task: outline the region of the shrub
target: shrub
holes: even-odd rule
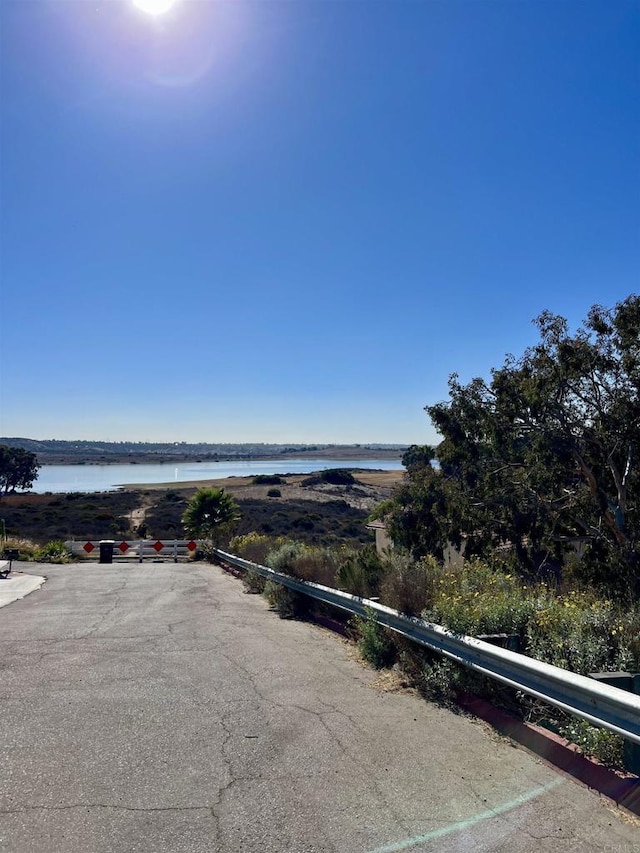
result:
[[[44,546],[36,551],[34,559],[38,562],[58,564],[64,564],[72,562],[72,558],[64,542],[60,540],[52,540]]]
[[[369,609],[366,618],[356,617],[355,624],[359,637],[357,641],[358,648],[363,658],[376,669],[380,669],[390,666],[393,662],[395,655],[395,650],[387,631],[378,623],[375,611]]]
[[[359,550],[349,549],[340,553],[339,565],[335,579],[335,584],[341,589],[354,595],[367,598],[379,596],[380,583],[383,575],[383,566],[382,562],[377,554],[374,546],[369,545]]]
[[[198,544],[194,558],[197,561],[203,561],[211,563],[215,563],[218,559],[214,552],[216,546],[205,540],[201,540]]]
[[[242,576],[242,581],[246,592],[250,594],[263,594],[267,582],[265,578],[256,571],[249,570]]]
[[[617,615],[610,632],[611,641],[616,647],[612,669],[636,672],[640,671],[640,606],[636,605],[635,607]]]
[[[620,769],[624,768],[624,740],[619,736],[605,729],[596,727],[580,719],[574,719],[560,730],[562,735],[576,745],[581,753],[595,759],[605,766]]]
[[[25,496],[17,495],[1,509],[9,534],[38,543],[40,547],[53,540],[89,538],[93,539],[114,538],[118,532],[116,528],[124,527],[123,531],[128,536],[129,519],[123,520],[123,516],[140,504],[139,494],[134,492],[107,492],[93,494],[90,499],[85,495],[72,495],[69,501],[66,496],[55,496],[49,499],[41,495],[34,504]]]
[[[435,583],[430,605],[423,614],[424,618],[442,625],[453,631],[470,635],[501,633],[518,635],[524,652],[530,656],[574,672],[585,674],[596,671],[635,670],[640,662],[640,612],[638,608],[622,611],[609,600],[599,599],[594,591],[574,590],[560,596],[548,584],[525,585],[513,574],[495,568],[480,560],[471,560],[457,570],[441,572]]]
[[[17,559],[20,561],[37,561],[37,555],[40,546],[33,542],[27,539],[13,536],[8,536],[3,543],[3,550],[8,550],[17,551],[18,555]]]
[[[230,540],[228,548],[230,552],[253,562],[260,564],[265,564],[267,553],[282,543],[282,539],[275,539],[265,534],[257,533],[255,531],[244,535],[236,536]]]
[[[285,479],[279,475],[257,475],[253,477],[252,483],[255,485],[280,485],[286,483]]]
[[[420,681],[418,685],[419,689],[426,695],[437,702],[448,705],[454,701],[460,684],[460,668],[450,660],[441,657],[435,658],[424,661],[422,669]]]
[[[303,618],[308,614],[309,608],[309,601],[308,597],[287,588],[273,581],[268,580],[265,585],[263,594],[270,605],[278,614],[281,619],[290,619]]]
[[[316,547],[297,542],[287,541],[276,550],[267,555],[266,564],[273,569],[293,576],[302,580],[315,582],[328,586],[334,586],[336,573],[339,565],[339,557],[335,550]]]
[[[367,511],[349,505],[342,499],[319,502],[308,500],[288,500],[283,489],[282,497],[277,501],[264,498],[242,498],[240,502],[243,518],[239,523],[237,533],[244,534],[254,531],[275,536],[293,536],[301,541],[316,545],[328,545],[347,540],[357,543],[369,543],[372,537],[365,525]]]
[[[495,569],[487,563],[480,560],[470,560],[457,570],[441,571],[434,584],[431,603],[424,616],[428,619],[459,633],[472,635],[501,633],[516,634],[523,640],[526,634],[527,626],[535,611],[536,605],[535,595],[513,575]]]
[[[281,490],[277,488],[270,488],[267,492],[267,497],[273,498],[277,498],[281,497]]]
[[[316,513],[300,516],[292,521],[292,526],[296,531],[300,530],[311,531],[315,529],[315,523],[319,517]]]
[[[304,552],[305,546],[301,543],[289,540],[286,540],[274,550],[269,552],[266,558],[266,565],[276,571],[286,573],[290,573],[296,561]]]
[[[329,469],[312,476],[302,481],[302,486],[310,486],[323,484],[340,485],[344,485],[349,486],[355,484],[357,481],[349,470],[345,469]]]
[[[611,601],[599,600],[592,593],[574,591],[564,596],[556,596],[544,590],[539,593],[535,610],[527,626],[527,654],[568,670],[583,674],[591,672],[617,669],[619,640],[624,631],[624,624]]]
[[[400,552],[392,552],[383,563],[384,572],[380,587],[380,595],[383,603],[400,611],[405,614],[418,617],[431,601],[435,577],[439,576],[441,570],[434,558],[426,558],[416,562],[408,554]]]

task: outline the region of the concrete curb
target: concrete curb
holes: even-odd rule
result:
[[[619,774],[581,755],[574,744],[543,728],[523,722],[496,708],[486,701],[474,696],[466,695],[458,697],[458,704],[465,710],[486,722],[499,732],[520,744],[579,782],[611,799],[619,806],[640,817],[640,778],[632,774]]]

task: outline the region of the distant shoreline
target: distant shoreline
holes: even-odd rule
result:
[[[406,448],[378,448],[370,446],[346,445],[338,445],[309,450],[302,448],[292,448],[280,453],[269,452],[263,453],[244,453],[228,454],[212,452],[198,454],[191,452],[186,453],[136,452],[111,453],[98,456],[81,452],[74,453],[52,452],[36,453],[41,465],[76,465],[99,466],[120,464],[146,464],[253,461],[284,461],[302,456],[311,460],[334,459],[349,461],[355,458],[400,460]]]
[[[175,482],[134,484],[129,483],[121,484],[120,488],[124,491],[158,491],[193,492],[202,488],[223,488],[239,497],[247,496],[264,498],[269,486],[255,485],[255,476],[232,476],[227,477]],[[404,469],[385,471],[373,469],[360,469],[348,468],[360,483],[379,488],[390,488],[403,481],[405,473]],[[305,480],[320,472],[310,472],[303,474],[281,474],[286,483],[279,488],[285,489],[285,498],[287,490],[293,487],[300,488]]]

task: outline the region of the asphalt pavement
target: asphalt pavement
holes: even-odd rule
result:
[[[1,609],[0,849],[9,853],[121,853],[200,853],[208,850],[223,853],[393,853],[406,850],[445,853],[594,853],[640,850],[640,825],[613,805],[472,720],[437,707],[411,694],[381,690],[379,675],[361,664],[347,643],[315,625],[278,620],[261,597],[246,595],[240,582],[209,565],[131,564],[30,567],[29,571],[48,579],[37,591]]]

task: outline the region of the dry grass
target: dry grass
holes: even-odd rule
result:
[[[419,692],[411,683],[404,673],[395,669],[387,669],[380,672],[374,680],[369,683],[370,687],[381,692],[390,693],[401,693],[419,696]]]
[[[359,482],[378,488],[388,488],[390,489],[403,482],[406,473],[403,468],[399,470],[385,471],[358,471],[355,475]]]
[[[49,503],[51,499],[51,495],[37,494],[25,494],[17,493],[13,494],[4,495],[0,503],[0,509],[4,507],[41,506]]]
[[[348,491],[345,487],[324,485],[315,487],[305,487],[301,485],[311,474],[295,474],[286,477],[286,482],[279,486],[283,500],[305,500],[328,501],[341,498],[355,506],[367,507],[383,500],[390,495],[392,488],[401,482],[404,476],[404,469],[393,471],[358,471],[354,474],[363,493]],[[223,488],[237,498],[268,500],[267,493],[271,485],[254,485],[252,476],[246,477],[234,477],[177,483],[135,484],[125,484],[124,488],[147,492],[173,490],[189,495],[201,488]]]

